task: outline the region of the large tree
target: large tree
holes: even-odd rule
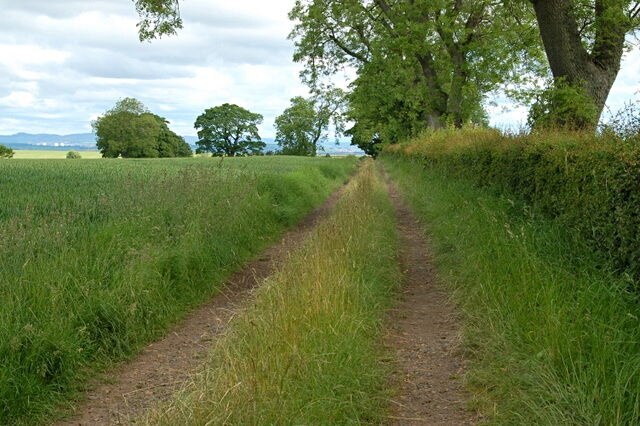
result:
[[[225,103],[219,106],[205,110],[196,120],[194,126],[198,132],[197,153],[209,152],[217,156],[224,155],[233,156],[260,154],[266,145],[261,139],[258,132],[258,125],[262,123],[264,116],[249,111],[237,105]]]
[[[124,158],[186,157],[192,155],[191,149],[184,139],[176,134],[168,128],[168,121],[163,118],[152,113],[139,101],[133,98],[126,98],[117,102],[115,106],[97,119],[92,124],[97,140],[97,145],[103,156],[107,158],[115,158],[120,156]]]
[[[582,101],[591,103],[595,113],[583,123],[576,123],[580,127],[594,127],[598,122],[613,84],[620,69],[621,59],[624,53],[626,36],[640,28],[640,2],[627,0],[531,0],[534,9],[547,58],[558,89],[565,90],[567,85],[577,90],[577,95],[583,95]],[[574,110],[562,104],[561,99],[550,108]],[[564,102],[576,102],[575,96],[567,98]],[[572,117],[560,117],[563,123]]]
[[[324,93],[323,96],[316,96],[308,99],[303,97],[295,97],[291,99],[291,105],[280,115],[275,119],[276,141],[281,148],[281,154],[288,155],[316,156],[319,142],[327,140],[329,128],[332,121],[339,129],[340,123],[336,120],[339,110],[343,107],[344,93],[340,90],[335,89]]]
[[[419,127],[440,127],[447,122],[459,126],[475,117],[485,94],[514,76],[513,70],[525,59],[536,58],[536,34],[532,17],[521,4],[515,3],[508,8],[496,6],[493,1],[447,0],[435,1],[419,0],[298,0],[289,17],[297,22],[291,36],[296,42],[295,59],[306,63],[303,78],[312,86],[326,75],[334,73],[346,66],[354,67],[358,73],[355,88],[378,81],[383,91],[395,98],[412,98],[410,115],[419,117],[422,122]],[[388,105],[381,105],[382,109],[388,109]]]

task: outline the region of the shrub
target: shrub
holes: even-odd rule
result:
[[[66,158],[69,159],[81,159],[82,157],[80,153],[76,151],[70,151],[66,154]]]
[[[0,143],[0,158],[12,158],[14,154],[14,150],[4,145],[1,145]]]
[[[598,111],[592,100],[578,88],[561,81],[557,81],[553,86],[546,89],[539,94],[536,101],[532,106],[528,118],[528,125],[533,129],[586,129],[593,128],[598,118]]]

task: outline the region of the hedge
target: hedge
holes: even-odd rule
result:
[[[596,249],[608,257],[616,269],[640,278],[640,144],[608,136],[560,132],[512,136],[488,129],[466,129],[428,132],[409,142],[387,146],[382,155],[403,157],[419,161],[428,166],[441,168],[452,175],[472,180],[477,185],[494,187],[513,194],[546,216],[559,219],[588,239]]]

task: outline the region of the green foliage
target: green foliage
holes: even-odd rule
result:
[[[312,0],[297,0],[290,14],[296,25],[290,36],[296,43],[295,61],[304,62],[303,80],[314,89],[328,76],[341,72],[347,66],[354,68],[358,75],[351,87],[348,118],[357,124],[358,140],[371,140],[374,134],[388,144],[412,135],[428,127],[439,127],[450,124],[457,127],[469,122],[481,122],[485,116],[482,106],[484,95],[508,82],[521,81],[520,75],[538,72],[542,55],[532,15],[525,4],[514,2],[504,7],[495,7],[488,1],[469,2],[451,1],[430,2],[422,1],[413,2]]]
[[[574,130],[591,128],[600,114],[592,99],[579,87],[573,86],[559,80],[541,92],[530,110],[527,123],[530,128],[536,130],[544,129],[551,130],[555,129]]]
[[[249,111],[237,105],[225,103],[219,106],[208,109],[196,119],[194,126],[198,132],[197,153],[211,152],[215,157],[224,155],[233,157],[241,155],[253,155],[260,154],[266,145],[261,139],[258,132],[258,125],[262,123],[264,116]]]
[[[323,128],[327,126],[328,122],[325,124],[316,112],[314,101],[299,97],[291,98],[291,105],[279,116],[275,119],[276,135],[275,140],[281,148],[281,154],[288,155],[315,156],[317,153],[317,145],[322,136]]]
[[[226,278],[245,261],[276,240],[284,228],[295,223],[317,205],[353,171],[356,159],[258,157],[227,159],[213,168],[211,159],[162,159],[158,160],[4,161],[0,166],[0,305],[0,424],[39,424],[53,420],[48,415],[62,399],[69,397],[100,369],[116,361],[130,358],[148,342],[157,338],[188,311],[216,293]]]
[[[285,155],[292,155],[315,156],[318,150],[318,143],[327,140],[329,125],[333,122],[338,132],[340,129],[339,114],[344,102],[344,93],[338,89],[331,89],[310,99],[306,99],[302,97],[291,98],[291,106],[275,119],[276,135],[276,141],[281,148],[281,153]]]
[[[631,45],[626,39],[640,28],[640,2],[636,0],[559,0],[557,1],[532,1],[541,37],[552,74],[556,83],[557,92],[549,94],[537,111],[533,111],[534,118],[550,115],[551,125],[560,125],[585,130],[595,130],[609,94],[618,74],[625,49]],[[578,92],[579,105],[576,110],[570,102],[577,96],[567,86],[575,88]]]
[[[1,145],[0,143],[0,158],[12,158],[14,155],[14,150],[4,145]]]
[[[561,220],[548,220],[511,197],[496,195],[495,191],[474,187],[468,179],[455,179],[448,170],[425,166],[419,158],[393,159],[386,155],[384,161],[393,179],[398,181],[406,197],[427,228],[441,280],[454,290],[454,298],[463,312],[464,344],[470,363],[466,379],[475,397],[475,406],[484,414],[486,423],[504,425],[636,425],[640,414],[640,376],[637,371],[640,364],[640,296],[628,290],[628,281],[610,272],[605,264],[594,256],[588,241],[580,238]]]
[[[235,317],[228,331],[216,345],[202,373],[187,390],[166,407],[158,409],[147,422],[153,424],[235,424],[239,425],[330,424],[383,424],[385,420],[389,368],[379,345],[381,320],[390,304],[399,275],[396,259],[397,240],[394,217],[384,182],[374,174],[372,161],[364,164],[329,218],[321,223],[304,244],[255,294],[255,299],[249,308]]]
[[[183,23],[180,15],[179,4],[179,0],[134,0],[136,10],[142,20],[137,24],[140,41],[147,41],[167,35],[171,36],[176,34],[178,29],[183,28]]]
[[[445,170],[454,175],[470,179],[478,185],[496,187],[508,192],[534,207],[535,211],[560,220],[581,235],[620,272],[626,272],[640,278],[640,218],[637,213],[640,197],[637,184],[640,180],[640,148],[637,143],[623,141],[610,135],[601,136],[579,133],[538,133],[516,137],[500,135],[497,131],[471,129],[459,132],[431,132],[410,143],[388,147],[386,152],[406,156]]]
[[[114,108],[111,109],[91,124],[97,137],[97,147],[105,158],[154,158],[187,157],[192,155],[191,149],[184,139],[176,134],[168,128],[168,122],[163,118],[152,113],[139,101],[133,98],[126,98],[117,102]]]
[[[76,151],[68,151],[66,155],[66,159],[81,159],[82,157],[80,153]]]

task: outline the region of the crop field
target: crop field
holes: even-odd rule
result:
[[[187,311],[215,293],[220,283],[243,262],[276,239],[284,229],[299,220],[348,178],[355,168],[356,159],[266,157],[245,159],[119,160],[53,161],[28,160],[0,162],[0,377],[0,423],[31,422],[50,412],[75,392],[81,391],[87,378],[116,361],[130,357],[149,340],[157,337]]]
[[[68,151],[50,150],[15,150],[14,159],[65,159]],[[82,150],[77,152],[81,155],[81,159],[96,159],[101,158],[100,152],[96,150]]]

